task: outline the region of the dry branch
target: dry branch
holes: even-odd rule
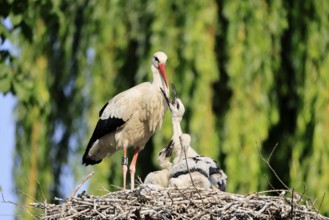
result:
[[[296,219],[324,219],[329,220],[328,218],[321,215],[315,210],[313,206],[303,205],[301,200],[297,201],[290,198],[291,191],[285,190],[271,190],[271,192],[285,192],[278,196],[273,196],[265,195],[269,192],[260,192],[247,195],[234,194],[220,191],[216,189],[198,189],[198,193],[194,187],[183,189],[166,188],[168,189],[157,189],[151,188],[142,184],[134,190],[125,190],[114,192],[110,192],[102,196],[97,196],[89,195],[84,192],[75,197],[71,197],[63,201],[63,203],[58,205],[46,203],[32,203],[34,207],[42,210],[43,214],[39,216],[42,219],[148,219]]]

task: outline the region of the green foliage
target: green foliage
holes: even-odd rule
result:
[[[266,183],[264,177],[257,181],[252,181],[261,176],[264,171],[264,165],[261,160],[258,153],[259,144],[266,140],[270,126],[277,122],[278,118],[278,114],[276,104],[271,101],[271,91],[275,85],[274,78],[278,69],[280,50],[279,45],[282,32],[287,27],[287,23],[284,22],[285,12],[278,0],[269,5],[261,1],[256,4],[237,4],[232,1],[228,1],[223,6],[223,13],[228,22],[227,35],[227,49],[228,53],[227,58],[226,69],[229,79],[229,85],[232,90],[232,96],[230,100],[230,107],[225,118],[225,127],[223,127],[226,137],[223,137],[223,152],[227,154],[226,161],[228,176],[235,176],[237,177],[230,181],[229,190],[233,190],[239,188],[243,191],[255,191],[264,187]],[[271,25],[273,17],[278,18],[277,23]],[[250,163],[249,167],[244,165]]]
[[[329,140],[327,134],[329,126],[328,115],[329,111],[328,92],[329,85],[328,64],[329,56],[328,52],[329,40],[327,36],[329,33],[329,23],[324,14],[328,11],[329,5],[319,1],[312,4],[304,5],[301,9],[292,19],[299,20],[304,18],[304,24],[296,28],[300,33],[300,37],[304,37],[304,44],[301,49],[300,43],[296,39],[293,44],[304,63],[297,63],[293,66],[299,73],[297,92],[300,102],[296,120],[296,126],[294,150],[292,152],[292,157],[290,173],[291,181],[291,185],[300,191],[305,188],[311,190],[317,198],[322,198],[325,192],[317,189],[328,189],[329,179],[325,177],[329,170],[329,164],[326,158],[328,154],[327,145]],[[327,208],[329,201],[326,197],[322,205]],[[305,18],[305,13],[313,15]]]
[[[261,159],[258,150],[266,156],[270,154],[274,146],[278,146],[272,157],[271,164],[277,173],[288,186],[295,189],[320,200],[329,187],[328,169],[329,95],[329,22],[327,16],[329,12],[329,3],[322,1],[289,2],[280,0],[274,1],[163,1],[95,1],[81,0],[73,2],[67,0],[49,1],[1,1],[0,14],[1,19],[8,17],[12,25],[9,29],[0,24],[0,43],[7,39],[15,46],[16,53],[0,49],[0,92],[15,94],[19,101],[16,110],[16,138],[15,173],[16,187],[32,197],[42,200],[44,195],[49,200],[61,194],[61,188],[65,187],[61,179],[67,167],[79,179],[92,169],[96,171],[89,184],[89,189],[92,193],[101,194],[101,187],[113,190],[112,185],[122,186],[121,165],[121,151],[96,166],[86,168],[81,166],[81,157],[97,120],[98,110],[115,94],[143,81],[150,80],[150,58],[155,51],[164,50],[168,56],[167,70],[169,81],[174,82],[186,108],[182,129],[192,135],[192,144],[200,153],[217,159],[229,176],[228,191],[244,193],[270,188],[267,177],[272,186],[279,188],[283,187]],[[168,111],[163,125],[150,141],[140,155],[137,173],[143,179],[147,173],[157,168],[156,155],[168,142],[172,134],[170,113]],[[329,200],[325,198],[321,210],[329,214]],[[25,204],[31,202],[22,197]]]

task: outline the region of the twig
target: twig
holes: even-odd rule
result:
[[[276,143],[271,152],[267,160],[269,163],[270,161],[270,160],[273,154],[276,149],[276,148],[278,145],[278,143]]]
[[[258,152],[262,159],[268,166],[275,176],[283,186],[287,189],[289,189],[289,188],[281,179],[277,174],[270,164],[269,161],[266,160],[260,151],[260,149],[258,147],[257,145],[257,147]],[[269,157],[269,159],[270,159],[276,148],[277,144],[276,144]],[[257,143],[256,141],[256,146],[257,144],[258,145]]]
[[[38,182],[40,181],[36,179],[36,181],[40,188],[41,192],[41,196],[43,197],[44,201],[47,201],[46,196],[45,198],[43,188],[40,182]]]
[[[278,175],[273,168],[270,163],[270,161],[274,152],[278,145],[278,143],[276,143],[271,152],[267,160],[264,157],[260,151],[259,147],[257,147],[257,150],[259,154],[262,159],[267,165],[270,169],[274,175],[285,188],[289,190],[288,191],[292,193],[292,200],[291,204],[285,197],[283,197],[287,203],[291,205],[291,209],[293,210],[293,202],[294,190],[291,190],[281,179]],[[311,200],[310,198],[304,195],[305,191],[305,187],[304,185],[304,190],[302,194],[298,194],[302,197],[304,197],[310,200]],[[265,177],[269,185],[274,189],[274,188],[267,178],[265,175]],[[312,206],[314,210],[317,210],[314,206],[313,202],[312,205]],[[258,145],[257,143],[256,141],[256,145]],[[293,218],[293,216],[290,217]]]
[[[293,220],[294,218],[293,212],[294,204],[294,199],[293,201],[294,197],[294,188],[292,189],[291,200],[292,198],[291,205],[291,219]]]
[[[94,174],[94,171],[93,171],[90,173],[82,180],[80,182],[71,194],[69,198],[66,203],[62,206],[61,215],[60,214],[61,218],[64,217],[64,214],[67,204],[69,204],[76,193],[83,184]]]
[[[272,150],[268,158],[268,160],[266,160],[260,151],[259,146],[258,148],[258,144],[256,141],[257,150],[261,158],[268,166],[272,172],[282,185],[287,189],[294,194],[294,191],[289,188],[281,179],[275,171],[270,164],[270,160],[274,152],[278,145],[278,143],[276,143],[276,144]],[[304,195],[305,191],[305,187],[304,185],[304,190],[302,194],[298,194],[302,197],[310,200],[311,202],[311,198]],[[269,185],[274,189],[274,188],[267,178],[265,175],[265,177]],[[284,196],[285,201],[289,204],[292,205],[292,203],[290,203]],[[314,203],[312,203],[312,206],[314,210],[317,210],[314,205]],[[293,200],[292,201],[293,203]]]
[[[325,197],[326,193],[324,193],[321,200],[318,210],[318,211],[315,209],[317,213],[318,215],[320,210]]]
[[[82,180],[71,194],[69,200],[71,200],[82,185],[94,174],[94,171],[91,172]]]
[[[106,219],[106,215],[105,217],[101,212],[98,211],[96,207],[97,207],[97,204],[94,200],[94,207],[93,211],[95,212],[99,215],[104,219]]]
[[[275,188],[270,182],[266,175],[264,173],[264,176],[267,182],[272,189],[273,190],[275,190]],[[287,191],[288,191],[288,190],[287,189]],[[278,192],[278,194],[279,194],[279,193]]]
[[[198,188],[195,186],[194,181],[193,179],[188,165],[187,158],[186,150],[183,144],[183,141],[181,136],[179,136],[180,144],[182,149],[184,153],[185,160],[188,172],[193,186],[196,190],[198,194],[199,195],[201,200],[203,204],[204,205],[202,197],[200,193],[199,192]]]
[[[257,210],[257,215],[261,215],[264,211],[270,204],[265,204],[262,209],[261,208],[258,212]]]
[[[2,197],[2,201],[0,202],[14,205],[17,207],[22,209],[27,213],[34,219],[36,219],[38,218],[34,215],[25,207],[24,206],[14,202],[5,200],[4,195],[5,194],[1,193]],[[24,195],[26,195],[25,193]]]
[[[38,201],[25,193],[23,191],[19,190],[17,190],[18,192],[22,194],[26,197],[33,201],[38,203],[40,201]]]
[[[189,201],[196,207],[199,209],[200,209],[210,214],[212,213],[210,212],[202,207],[201,207],[197,205],[196,204],[195,202],[185,196],[186,195],[182,193],[178,188],[177,186],[176,189],[180,192],[183,197]],[[200,196],[200,200],[201,200],[203,206],[205,206],[204,202],[201,195],[200,194],[199,190],[194,185],[194,187],[199,195]]]

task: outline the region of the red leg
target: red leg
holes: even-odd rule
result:
[[[126,176],[128,168],[128,162],[127,153],[127,149],[125,146],[123,150],[124,152],[124,156],[122,157],[122,161],[123,177],[123,189],[126,189]]]
[[[137,160],[140,149],[139,147],[136,147],[131,163],[129,168],[130,172],[131,188],[132,189],[134,189],[134,184],[135,182],[134,177],[135,173],[136,165]]]

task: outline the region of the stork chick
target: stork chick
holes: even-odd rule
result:
[[[167,103],[161,91],[168,95],[169,91],[165,67],[167,59],[167,55],[162,52],[157,52],[153,55],[151,68],[153,75],[153,82],[145,82],[120,93],[111,99],[99,112],[99,120],[87,146],[85,153],[82,159],[82,163],[86,165],[92,165],[100,163],[106,155],[110,156],[120,149],[123,149],[124,155],[122,159],[123,171],[123,188],[126,189],[126,177],[128,161],[127,154],[127,148],[131,146],[135,146],[135,151],[129,168],[130,172],[131,189],[134,189],[134,177],[136,164],[139,152],[142,150],[149,139],[162,124],[164,115],[167,110]]]
[[[173,135],[172,139],[173,143],[173,154],[175,158],[173,164],[169,185],[184,186],[188,186],[192,184],[191,177],[185,174],[191,173],[192,179],[195,180],[197,186],[205,188],[209,188],[212,184],[225,192],[226,187],[226,181],[227,177],[225,173],[219,168],[214,160],[208,157],[204,157],[199,155],[190,145],[191,139],[190,135],[182,133],[181,125],[180,124],[182,119],[185,112],[185,108],[182,102],[178,97],[175,87],[173,85],[174,97],[173,102],[170,102],[167,97],[167,102],[171,111],[172,117]]]
[[[171,176],[180,179],[187,179],[187,175],[190,169],[193,180],[195,179],[203,183],[195,185],[201,187],[206,188],[210,188],[211,185],[225,192],[226,188],[227,175],[219,168],[217,164],[212,158],[205,156],[200,156],[190,145],[191,139],[190,135],[186,134],[182,134],[181,139],[181,144],[183,149],[181,150],[180,154],[175,157],[181,159],[175,159],[172,169]],[[192,184],[191,180],[184,180],[185,185],[182,186],[188,186]],[[185,158],[184,151],[186,152],[186,160]],[[187,170],[186,162],[189,165]],[[206,176],[208,181],[204,181]],[[170,184],[172,181],[170,178]],[[203,177],[200,176],[202,173]]]
[[[197,155],[192,157],[190,156],[185,157],[183,150],[188,151],[187,149],[190,145],[190,135],[186,134],[181,134],[181,141],[177,142],[173,144],[173,149],[180,148],[182,143],[184,149],[182,149],[180,153],[175,157],[170,176],[169,182],[169,186],[183,187],[187,187],[193,185],[193,184],[197,187],[201,188],[205,188],[207,189],[211,187],[211,183],[209,179],[209,168],[207,164],[202,160],[196,159]],[[197,154],[193,149],[188,153]]]
[[[168,186],[168,182],[169,178],[171,172],[172,164],[170,161],[171,156],[172,152],[172,141],[171,141],[168,146],[160,151],[157,159],[162,169],[161,170],[152,172],[147,175],[144,181],[144,184],[147,184],[156,187],[160,188],[164,188]]]

